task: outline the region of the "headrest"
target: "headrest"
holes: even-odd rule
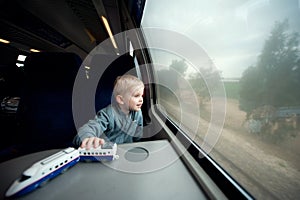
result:
[[[98,85],[95,97],[95,108],[97,111],[111,103],[112,99],[112,95],[114,84],[114,82],[117,77],[129,72],[134,67],[134,63],[133,58],[129,55],[124,55],[118,56],[99,54],[97,54],[92,57],[90,65],[91,69],[91,75],[95,75],[90,78],[98,79]]]
[[[95,78],[99,79],[101,76],[100,83],[109,84],[109,87],[113,87],[113,84],[116,77],[124,74],[128,72],[133,68],[134,68],[134,64],[133,57],[130,57],[132,56],[125,54],[127,55],[116,56],[100,54],[94,54],[92,58],[90,64],[92,74],[95,74],[96,76]]]

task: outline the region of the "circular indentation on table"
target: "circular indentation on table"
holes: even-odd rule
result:
[[[132,162],[139,162],[145,160],[149,155],[149,154],[148,150],[142,147],[136,147],[129,149],[125,154],[125,159]]]

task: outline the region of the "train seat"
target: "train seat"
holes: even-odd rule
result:
[[[77,132],[74,124],[72,112],[72,91],[75,78],[82,62],[81,58],[75,54],[71,53],[52,52],[50,53],[33,53],[26,58],[24,69],[24,90],[20,100],[17,116],[19,126],[18,129],[18,136],[20,144],[24,146],[25,151],[35,151],[54,148],[65,148],[66,146],[70,146],[73,138]]]
[[[95,54],[85,59],[82,65],[83,66],[78,73],[78,78],[74,88],[74,95],[73,108],[75,109],[74,118],[77,127],[81,127],[83,125],[89,120],[95,117],[96,112],[110,104],[112,100],[112,95],[114,82],[117,76],[124,75],[122,74],[129,73],[135,75],[132,69],[134,68],[133,58],[128,55],[123,55],[119,56],[117,55],[99,54]]]
[[[98,67],[100,63],[103,67],[105,67],[103,74],[100,78],[97,88],[95,96],[95,107],[96,111],[97,111],[105,107],[110,104],[113,99],[112,98],[111,99],[114,85],[114,82],[117,77],[125,74],[129,74],[137,76],[136,71],[131,69],[135,68],[134,64],[133,59],[134,58],[129,55],[125,54],[120,56],[114,56],[99,54],[95,54],[97,55],[94,55],[91,61],[91,66],[95,66],[93,69],[97,70],[97,65]],[[109,62],[112,61],[111,63]]]

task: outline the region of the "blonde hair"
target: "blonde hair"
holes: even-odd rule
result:
[[[124,95],[129,94],[142,87],[144,87],[144,83],[139,79],[136,77],[132,75],[124,74],[126,75],[118,76],[116,79],[114,84],[114,88],[113,93],[115,97],[118,95]]]

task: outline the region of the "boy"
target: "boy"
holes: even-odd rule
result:
[[[142,81],[136,77],[131,75],[118,76],[115,81],[113,94],[115,102],[97,112],[97,114],[93,120],[90,120],[79,129],[78,132],[73,141],[75,145],[88,149],[92,147],[96,148],[101,145],[106,141],[114,142],[118,144],[123,143],[127,143],[139,140],[142,136],[143,130],[143,118],[141,110],[141,107],[143,103],[143,97],[144,85]]]

